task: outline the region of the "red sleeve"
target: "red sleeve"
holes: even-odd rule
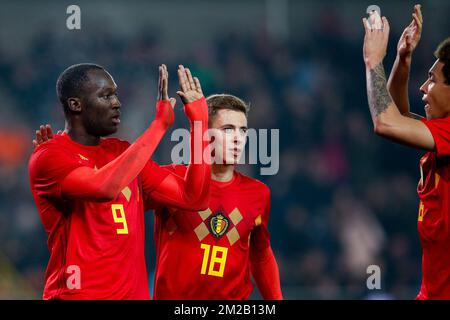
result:
[[[37,148],[30,158],[29,165],[29,175],[32,188],[38,196],[58,198],[62,199],[62,183],[68,174],[79,167],[84,166],[77,159],[70,154],[65,152],[62,149],[50,144],[46,144]]]
[[[422,119],[421,120],[429,129],[434,139],[436,147],[436,151],[438,156],[445,155],[450,155],[450,117],[440,119],[434,119],[430,120]]]
[[[185,106],[185,111],[190,121],[191,128],[190,137],[190,163],[184,176],[181,176],[169,171],[165,178],[153,189],[146,186],[147,181],[151,181],[154,171],[157,176],[161,176],[160,170],[167,170],[156,165],[143,173],[144,179],[143,178],[144,194],[154,202],[162,205],[180,209],[193,211],[204,210],[207,206],[209,202],[209,188],[211,176],[211,165],[209,145],[209,139],[202,139],[207,134],[208,126],[208,108],[204,97],[186,105]]]
[[[149,128],[132,144],[125,149],[119,156],[98,170],[87,167],[81,167],[74,170],[67,175],[61,185],[62,195],[68,199],[73,199],[95,201],[110,201],[116,197],[118,193],[134,179],[136,178],[146,165],[173,119],[173,109],[168,101],[158,101],[156,107],[157,111],[155,119],[151,123]]]
[[[140,175],[143,188],[143,192],[144,206],[145,211],[152,209],[155,209],[158,205],[155,201],[150,195],[161,182],[170,174],[176,174],[175,165],[160,166],[152,160],[149,160]]]
[[[252,233],[250,243],[250,265],[252,274],[263,298],[267,300],[279,300],[283,298],[282,296],[278,266],[270,244],[270,237],[268,229],[268,225],[270,209],[270,190],[266,185],[262,193],[263,195],[264,210],[261,219],[261,224],[255,227],[255,229]]]
[[[265,249],[259,252],[250,256],[250,265],[252,274],[255,280],[257,286],[262,296],[266,300],[279,300],[283,299],[281,288],[278,264],[277,263],[271,247],[270,246]]]
[[[270,246],[270,236],[268,228],[268,224],[270,211],[270,190],[266,185],[262,193],[263,211],[261,217],[260,224],[256,226],[252,233],[251,240],[251,247],[257,250],[263,250]]]

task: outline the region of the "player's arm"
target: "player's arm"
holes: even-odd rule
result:
[[[181,177],[173,172],[169,171],[156,165],[145,167],[141,175],[145,194],[153,202],[173,207],[190,210],[202,210],[206,208],[209,200],[209,190],[211,170],[210,162],[209,140],[207,136],[208,122],[208,108],[198,78],[192,77],[190,70],[180,65],[178,72],[180,89],[177,93],[181,98],[185,106],[185,112],[189,120],[191,129],[190,136],[190,163],[187,169],[185,176]],[[166,170],[166,177],[156,187],[152,187],[154,184],[154,180],[161,176],[160,170]]]
[[[265,197],[266,204],[264,213],[260,225],[256,226],[251,236],[250,243],[250,266],[252,275],[259,290],[263,298],[267,300],[279,300],[283,299],[280,281],[279,268],[270,244],[270,238],[268,228],[268,223],[270,208],[270,192],[268,188]]]
[[[175,103],[175,99],[170,100],[160,95],[156,108],[156,117],[147,130],[117,158],[98,170],[83,166],[76,169],[69,173],[64,179],[61,184],[61,191],[64,198],[71,199],[81,199],[103,201],[109,201],[114,199],[121,191],[126,186],[137,176],[144,167],[151,156],[168,128],[172,125],[174,118],[173,107]],[[159,80],[160,94],[167,86],[168,76],[166,67],[163,64],[159,69]]]
[[[413,20],[404,30],[399,40],[397,47],[397,55],[387,83],[389,92],[392,98],[399,110],[401,114],[416,119],[421,119],[422,117],[416,114],[410,112],[410,108],[408,96],[408,83],[412,58],[412,54],[420,40],[421,36],[423,19],[420,5],[415,5],[413,15],[412,13]]]
[[[264,300],[283,300],[280,281],[279,270],[278,265],[271,247],[269,246],[264,250],[256,252],[254,250],[251,252],[250,259],[251,272],[258,288]]]
[[[385,73],[383,65],[383,61],[386,51],[389,33],[389,25],[387,19],[383,16],[383,29],[371,29],[367,19],[363,18],[363,23],[365,28],[364,49],[363,49],[366,68],[366,81],[369,107],[374,127],[374,131],[378,134],[391,140],[416,148],[427,150],[435,150],[435,143],[432,135],[427,127],[422,121],[410,118],[401,114],[395,103],[388,92]]]

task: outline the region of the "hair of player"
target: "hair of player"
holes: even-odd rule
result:
[[[443,81],[448,85],[450,85],[450,37],[441,42],[434,53],[435,56],[440,62],[444,64],[443,69],[442,69],[445,80]]]
[[[101,66],[96,64],[90,63],[79,63],[81,64],[76,64],[69,67],[62,72],[58,78],[56,84],[56,92],[59,100],[63,107],[66,116],[70,114],[70,110],[68,104],[68,98],[82,97],[83,93],[84,85],[89,81],[89,77],[88,73],[92,70],[100,70],[107,71]]]
[[[229,94],[221,94],[214,94],[207,97],[206,100],[208,107],[209,121],[209,125],[211,125],[212,121],[217,114],[219,110],[231,110],[240,112],[244,113],[246,117],[248,117],[248,113],[251,107],[241,99],[233,95]]]

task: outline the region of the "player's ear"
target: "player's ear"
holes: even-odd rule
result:
[[[81,112],[81,99],[77,98],[71,98],[67,99],[67,104],[70,111],[78,113]]]

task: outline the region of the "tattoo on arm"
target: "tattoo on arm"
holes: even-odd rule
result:
[[[382,63],[379,63],[375,68],[370,70],[367,81],[367,89],[369,105],[370,110],[373,120],[380,114],[384,112],[393,101],[387,90],[387,84],[385,72]]]

